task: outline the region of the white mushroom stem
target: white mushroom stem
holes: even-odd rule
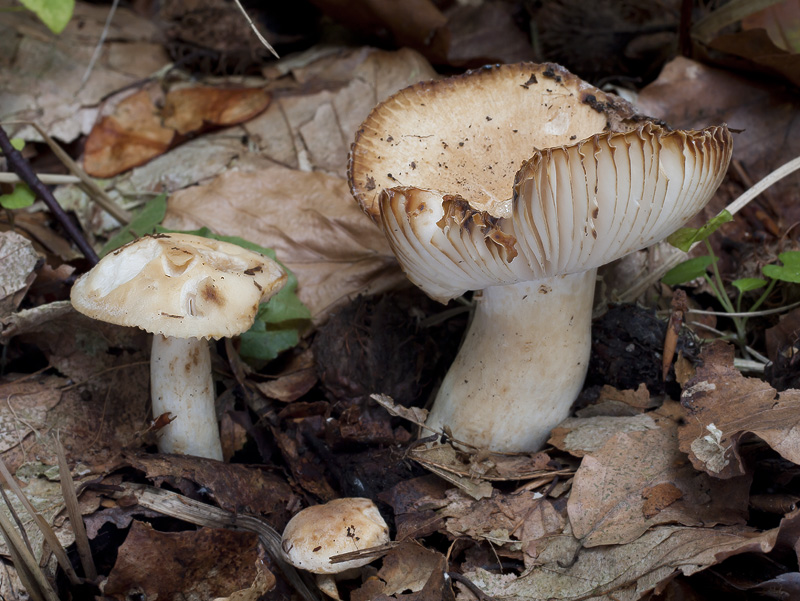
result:
[[[535,451],[548,440],[550,430],[568,416],[571,405],[581,390],[588,366],[591,342],[591,320],[596,268],[584,272],[504,286],[493,286],[483,290],[461,348],[440,389],[426,423],[430,428],[440,431],[446,427],[455,439],[483,448],[506,452]]]
[[[168,411],[174,420],[159,431],[158,447],[160,452],[191,455],[221,460],[223,459],[215,408],[215,395],[208,344],[206,339],[166,337],[157,333],[153,339],[151,358],[151,392],[154,418]]]

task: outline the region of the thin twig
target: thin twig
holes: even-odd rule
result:
[[[50,190],[41,182],[23,156],[12,145],[4,129],[0,125],[0,149],[6,157],[8,167],[13,171],[29,186],[36,196],[45,202],[49,209],[62,225],[88,261],[94,265],[98,262],[99,258],[80,230],[69,217],[57,201]]]
[[[252,30],[253,30],[257,37],[261,42],[276,58],[281,58],[278,54],[270,44],[259,31],[254,23],[240,2],[240,0],[234,0],[237,6],[244,16]]]
[[[79,86],[82,89],[89,77],[100,54],[109,30],[112,19],[118,6],[119,0],[113,0],[101,35],[85,72]]]
[[[446,572],[447,576],[452,580],[465,586],[473,595],[477,597],[479,601],[495,601],[495,598],[488,595],[470,580],[457,572]]]
[[[79,508],[77,496],[64,450],[57,435],[54,439],[58,459],[60,482],[68,515],[71,523],[79,556],[86,578],[92,581],[96,581],[98,576],[81,513]]]
[[[80,584],[81,580],[77,575],[74,570],[64,548],[49,523],[37,512],[11,474],[4,462],[0,458],[0,473],[5,481],[7,486],[13,491],[41,531],[44,538],[56,557],[59,565],[65,573],[73,585]],[[18,523],[18,527],[27,542],[27,536],[21,524]],[[6,498],[6,502],[10,508],[11,506]]]
[[[2,122],[7,125],[22,125],[33,127],[56,156],[62,164],[66,166],[73,176],[79,178],[77,184],[88,196],[122,225],[128,224],[132,219],[131,213],[117,204],[96,182],[93,178],[89,177],[86,173],[54,139],[36,122],[15,120]],[[43,179],[44,183],[60,184],[70,182],[48,182]],[[69,176],[60,176],[65,178]]]
[[[57,174],[38,174],[39,179],[46,185],[54,185],[79,184],[81,181],[79,177],[73,175]],[[13,173],[4,172],[0,174],[0,183],[13,184],[21,183],[23,180],[17,175]]]

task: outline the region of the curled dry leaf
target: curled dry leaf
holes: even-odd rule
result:
[[[85,147],[84,168],[89,175],[102,178],[111,177],[136,166],[141,165],[165,152],[170,146],[175,134],[174,130],[163,126],[149,93],[145,90],[140,90],[119,103],[113,114],[103,117],[93,128],[87,139]]]
[[[733,365],[734,348],[722,341],[715,341],[704,348],[701,357],[702,364],[697,367],[695,376],[687,382],[681,397],[681,404],[685,412],[685,424],[679,428],[680,449],[687,454],[695,467],[717,478],[730,478],[746,473],[739,451],[742,436],[747,433],[755,434],[786,459],[794,463],[800,462],[800,390],[788,390],[779,394],[767,383],[760,379],[744,377]]]
[[[296,500],[289,486],[284,479],[264,469],[253,468],[240,464],[225,464],[203,458],[185,455],[152,455],[136,452],[126,451],[123,456],[126,464],[142,472],[157,485],[165,483],[192,496],[198,487],[204,487],[208,496],[215,500],[221,508],[231,511],[240,511],[264,517],[280,529],[289,520],[288,506]]]
[[[390,596],[407,591],[416,592],[421,591],[437,569],[441,571],[444,564],[442,554],[413,542],[406,542],[398,545],[382,558],[382,566],[375,576],[370,578],[358,589],[351,594],[351,601],[368,601],[379,596]]]
[[[678,449],[676,423],[665,420],[660,428],[620,433],[612,438],[600,449],[584,458],[575,476],[568,504],[568,511],[574,535],[587,547],[602,545],[630,543],[656,525],[677,523],[688,526],[736,525],[745,523],[748,502],[749,476],[724,482],[696,472]]]
[[[381,292],[406,282],[383,235],[360,210],[352,198],[345,180],[318,172],[301,172],[279,166],[255,172],[226,172],[208,184],[179,191],[170,198],[164,224],[167,228],[185,230],[210,225],[218,235],[235,235],[276,251],[277,258],[298,277],[298,297],[310,308],[314,320],[322,320],[339,303],[358,295]]]
[[[203,86],[171,90],[166,96],[162,113],[164,126],[173,129],[180,135],[196,132],[208,126],[228,126],[244,122],[254,117],[267,108],[271,99],[271,94],[260,88],[240,88],[226,89]]]
[[[796,512],[783,520],[780,527],[763,532],[743,527],[696,528],[680,526],[657,526],[629,544],[581,548],[580,543],[570,535],[568,527],[561,536],[542,538],[542,547],[537,563],[520,576],[508,573],[495,574],[479,568],[464,573],[489,596],[508,601],[545,601],[553,598],[556,590],[560,601],[575,601],[589,599],[601,601],[635,601],[645,597],[646,593],[674,578],[676,574],[690,575],[717,564],[729,557],[747,552],[766,553],[772,549],[782,528],[789,526],[799,518]]]
[[[256,577],[257,545],[258,537],[253,533],[219,529],[203,528],[197,531],[161,532],[154,530],[150,525],[135,521],[118,552],[116,561],[108,577],[104,590],[105,595],[124,597],[137,589],[147,598],[171,599],[200,598],[207,599],[226,596],[235,591],[248,588]]]
[[[443,531],[454,537],[466,537],[490,542],[495,548],[502,548],[504,554],[512,553],[524,558],[526,566],[534,564],[537,560],[541,538],[561,534],[565,526],[567,518],[563,503],[546,497],[540,493],[525,491],[509,494],[496,493],[490,498],[474,500],[452,489],[447,492],[448,505],[437,512],[446,519]]]

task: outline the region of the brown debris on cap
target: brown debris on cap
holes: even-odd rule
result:
[[[193,235],[169,233],[142,237],[107,255],[89,272],[77,280],[72,289],[71,302],[78,311],[92,318],[120,325],[138,327],[152,333],[182,338],[218,338],[238,335],[251,327],[261,302],[265,301],[285,284],[287,276],[276,262],[267,257],[234,244]]]
[[[286,560],[295,567],[319,574],[334,574],[365,565],[374,559],[369,557],[342,562],[331,563],[330,558],[336,555],[352,552],[384,544],[390,541],[388,526],[375,505],[370,499],[354,497],[336,499],[327,503],[306,508],[295,515],[286,526],[282,538],[282,547]]]
[[[379,216],[378,197],[382,190],[398,186],[430,189],[461,196],[474,208],[501,217],[507,213],[514,175],[535,150],[564,144],[565,140],[581,140],[604,130],[627,131],[634,128],[641,119],[630,104],[589,85],[558,65],[521,63],[487,67],[458,76],[414,85],[399,92],[376,107],[357,132],[350,158],[349,175],[351,190],[363,209],[377,222]]]

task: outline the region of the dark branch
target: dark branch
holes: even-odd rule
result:
[[[50,211],[59,221],[88,261],[93,265],[98,262],[99,258],[80,230],[61,207],[49,189],[39,179],[23,156],[12,145],[4,129],[0,125],[0,148],[5,156],[9,169],[15,173],[23,182],[27,184],[37,197],[44,201]]]

